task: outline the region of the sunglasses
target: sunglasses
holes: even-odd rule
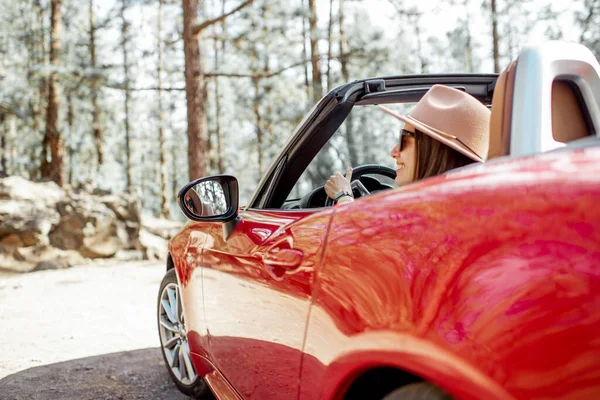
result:
[[[401,152],[403,149],[404,137],[415,137],[415,133],[409,131],[404,129],[402,129],[400,130],[399,139],[399,151]]]

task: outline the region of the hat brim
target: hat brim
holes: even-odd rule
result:
[[[435,128],[433,128],[413,118],[409,115],[405,116],[398,114],[384,106],[378,105],[378,107],[387,113],[404,122],[413,126],[418,130],[437,140],[451,148],[472,159],[479,162],[485,162],[482,158],[466,146],[456,139],[446,137],[436,132]]]

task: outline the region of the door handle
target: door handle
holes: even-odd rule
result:
[[[303,252],[299,250],[295,249],[283,248],[273,248],[263,257],[263,261],[265,265],[272,267],[278,267],[283,269],[287,271],[291,271],[299,267],[302,261],[303,257]]]

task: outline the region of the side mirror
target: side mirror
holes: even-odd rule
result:
[[[190,219],[197,221],[219,221],[226,222],[236,218],[238,213],[239,194],[237,178],[229,175],[215,175],[196,180],[189,183],[181,189],[178,195],[178,199],[179,205],[183,213]]]

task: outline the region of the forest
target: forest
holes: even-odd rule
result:
[[[322,96],[340,84],[371,76],[459,72],[499,72],[529,43],[559,39],[583,43],[600,56],[600,0],[551,1],[547,0],[183,0],[2,0],[0,19],[0,177],[16,175],[35,181],[52,180],[60,186],[91,187],[113,192],[131,192],[140,197],[145,212],[168,218],[178,214],[174,196],[191,179],[215,173],[229,173],[240,179],[241,203],[248,201],[259,180],[299,122]],[[361,148],[354,149],[347,143],[370,141],[369,132],[358,117],[345,132],[347,142],[335,150],[353,160],[360,159]]]

